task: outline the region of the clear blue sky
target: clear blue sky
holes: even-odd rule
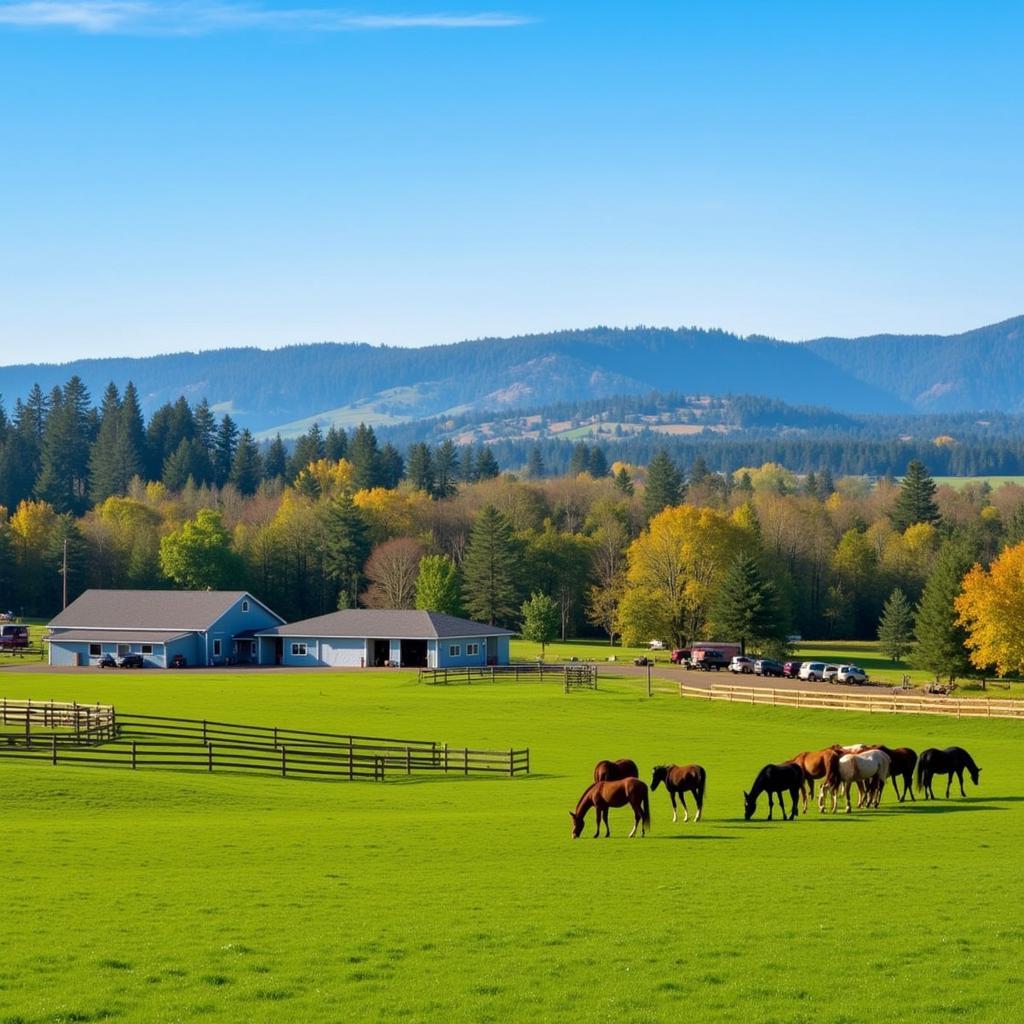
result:
[[[0,0],[0,363],[253,344],[264,346],[323,340],[418,344],[597,324],[705,325],[792,338],[889,330],[953,332],[1024,312],[1024,6],[1004,3],[703,3],[467,3],[196,0],[192,2]]]

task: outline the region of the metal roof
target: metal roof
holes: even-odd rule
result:
[[[61,642],[152,643],[161,644],[170,642],[189,635],[189,632],[161,631],[143,630],[82,628],[84,629],[59,629],[50,636],[43,638],[47,642]]]
[[[97,628],[202,631],[207,629],[241,599],[246,597],[283,623],[281,618],[246,591],[108,590],[90,588],[48,623],[50,628]]]
[[[410,610],[347,609],[285,625],[258,631],[260,636],[316,636],[336,638],[425,639],[436,639],[501,636],[513,636],[513,632],[502,628],[479,623],[442,613]]]

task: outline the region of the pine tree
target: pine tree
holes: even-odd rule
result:
[[[918,460],[913,460],[908,465],[899,494],[890,515],[894,529],[901,533],[916,523],[937,523],[940,518],[939,510],[934,498],[936,487],[924,464]]]
[[[258,487],[262,478],[263,470],[259,449],[250,430],[246,427],[240,434],[232,463],[229,479],[242,495],[248,496],[254,494]]]
[[[464,603],[470,615],[476,619],[493,625],[512,621],[518,610],[518,570],[520,552],[514,540],[511,526],[506,517],[493,506],[489,504],[479,512],[474,522],[462,566]]]
[[[337,582],[339,589],[338,608],[354,608],[365,583],[363,569],[372,547],[367,524],[348,491],[343,491],[329,505],[324,517],[325,542],[324,547],[324,563],[328,576]]]
[[[314,423],[307,432],[296,440],[292,453],[287,465],[287,479],[292,482],[309,464],[325,457],[325,444],[318,425]]]
[[[689,478],[690,485],[693,486],[704,483],[711,474],[706,462],[702,456],[697,456],[690,467]]]
[[[599,446],[595,445],[591,449],[587,467],[590,475],[596,479],[600,479],[606,477],[609,473],[607,458],[603,449]]]
[[[376,436],[372,428],[361,422],[350,439],[347,456],[353,467],[353,486],[357,489],[369,489],[381,485],[380,455]]]
[[[818,482],[818,497],[824,501],[835,492],[835,484],[831,468],[827,467],[820,474]]]
[[[346,457],[348,446],[348,440],[346,432],[331,424],[324,439],[325,457],[332,462],[336,462]]]
[[[118,493],[125,493],[132,479],[145,473],[147,461],[145,428],[137,391],[133,382],[129,381],[125,388],[121,404],[121,421],[118,435],[117,452],[114,462],[116,470],[116,480],[121,489]]]
[[[38,496],[49,503],[60,513],[71,512],[77,514],[84,512],[87,502],[91,437],[90,426],[91,422],[88,391],[80,378],[73,375],[62,390],[55,389],[51,396],[51,408],[47,418],[42,442],[40,474],[36,486]]]
[[[590,457],[590,447],[585,443],[581,441],[574,444],[570,462],[570,475],[575,476],[589,471]]]
[[[913,643],[914,627],[913,609],[903,590],[897,587],[892,591],[883,608],[882,615],[879,621],[877,633],[882,650],[891,660],[898,663],[911,648]]]
[[[458,449],[451,439],[446,439],[437,449],[434,457],[435,479],[435,492],[437,497],[441,499],[451,497],[457,492],[460,469]]]
[[[122,408],[120,394],[115,384],[111,381],[105,390],[101,403],[100,424],[96,439],[92,446],[90,455],[91,499],[97,505],[113,494],[124,494],[124,489],[120,485],[115,463],[118,440],[121,428],[121,414]]]
[[[435,488],[434,466],[430,446],[423,442],[419,442],[410,446],[406,466],[406,478],[414,488],[432,495]]]
[[[232,465],[237,447],[239,432],[237,426],[229,415],[225,413],[215,435],[213,455],[214,481],[218,486],[222,486],[229,479]]]
[[[550,597],[540,592],[534,592],[529,599],[522,604],[521,609],[522,622],[520,632],[524,639],[541,645],[541,659],[543,660],[547,644],[557,638],[560,622],[559,604]]]
[[[915,633],[916,641],[911,658],[913,664],[933,672],[937,678],[944,676],[951,681],[971,674],[972,669],[965,643],[967,636],[965,628],[959,625],[954,603],[961,590],[963,579],[971,566],[972,558],[964,543],[957,537],[944,543],[938,554],[920,600],[915,617]]]
[[[163,465],[161,477],[163,483],[168,490],[175,493],[181,493],[190,479],[195,484],[194,465],[194,450],[198,442],[186,438],[182,438],[177,448],[168,456]]]
[[[193,415],[195,434],[196,439],[204,446],[212,461],[215,448],[217,427],[215,417],[205,396],[195,408]]]
[[[476,461],[475,474],[477,480],[484,480],[494,478],[499,475],[500,469],[491,449],[488,445],[482,445],[478,453]]]
[[[660,449],[648,465],[646,486],[644,494],[644,512],[648,518],[652,518],[667,507],[678,505],[682,501],[683,487],[682,476],[665,449]]]
[[[397,488],[403,478],[405,471],[404,460],[396,447],[389,442],[380,449],[378,466],[379,466],[379,486],[389,489]]]
[[[615,475],[614,480],[617,489],[625,495],[630,496],[634,495],[634,484],[628,472],[624,466],[621,466]]]
[[[287,452],[279,432],[268,446],[264,460],[264,474],[269,481],[278,478],[283,479],[287,470]]]
[[[443,555],[427,555],[421,560],[416,585],[416,594],[415,607],[420,610],[440,612],[457,616],[463,616],[463,609],[460,590],[459,571],[453,560]]]
[[[748,644],[757,647],[770,646],[774,651],[784,644],[785,629],[780,617],[774,585],[765,576],[755,559],[748,555],[739,555],[733,562],[720,584],[712,604],[711,619],[716,634],[738,640],[745,653]]]
[[[526,468],[526,474],[528,478],[536,480],[542,478],[545,474],[545,466],[542,453],[539,446],[535,446],[531,449]]]

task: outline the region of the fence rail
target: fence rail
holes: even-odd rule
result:
[[[565,685],[568,678],[579,679],[584,674],[596,685],[598,671],[595,665],[584,661],[560,664],[534,664],[528,663],[499,666],[465,666],[419,670],[419,681],[434,685],[460,683],[470,684],[475,680],[492,682],[504,679],[511,679],[517,682],[521,679],[534,678],[542,682],[546,680]]]
[[[117,730],[116,712],[112,706],[98,704],[92,705],[69,702],[0,699],[0,722],[8,739],[14,734],[6,732],[13,727],[28,744],[41,733],[48,739],[48,731],[63,730],[61,741],[68,743],[96,743],[113,739]]]
[[[981,698],[968,698],[913,696],[896,692],[889,694],[831,693],[815,691],[717,685],[706,688],[693,687],[680,682],[678,689],[681,697],[796,708],[817,708],[878,713],[940,715],[961,718],[987,718],[1024,719],[1024,702],[1011,700],[989,700]]]

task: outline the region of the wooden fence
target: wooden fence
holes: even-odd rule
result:
[[[51,733],[56,734],[60,730],[58,741],[63,743],[86,744],[98,743],[113,739],[117,732],[116,710],[110,705],[90,705],[68,702],[0,699],[0,726],[4,727],[2,734],[10,741],[12,736],[31,746],[34,736],[48,742]]]
[[[8,734],[6,744],[0,743],[0,756],[64,763],[130,768],[158,767],[200,770],[268,771],[282,776],[321,777],[377,780],[423,772],[464,775],[495,774],[511,776],[530,773],[529,749],[483,750],[430,741],[339,734],[203,720],[117,713],[114,732],[90,744],[72,742],[73,733],[60,731],[62,719],[51,710],[52,731]]]
[[[434,685],[458,683],[471,684],[474,680],[492,682],[511,679],[516,682],[525,679],[556,682],[565,686],[568,692],[567,680],[571,678],[574,682],[586,678],[588,688],[596,689],[597,667],[589,662],[559,664],[524,663],[501,666],[467,666],[419,670],[419,681]]]
[[[1024,719],[1024,701],[945,697],[915,696],[895,691],[888,694],[828,692],[719,685],[703,688],[688,686],[681,682],[678,688],[680,696],[751,704],[798,708],[818,708],[876,713],[939,715],[961,718],[987,718]]]

